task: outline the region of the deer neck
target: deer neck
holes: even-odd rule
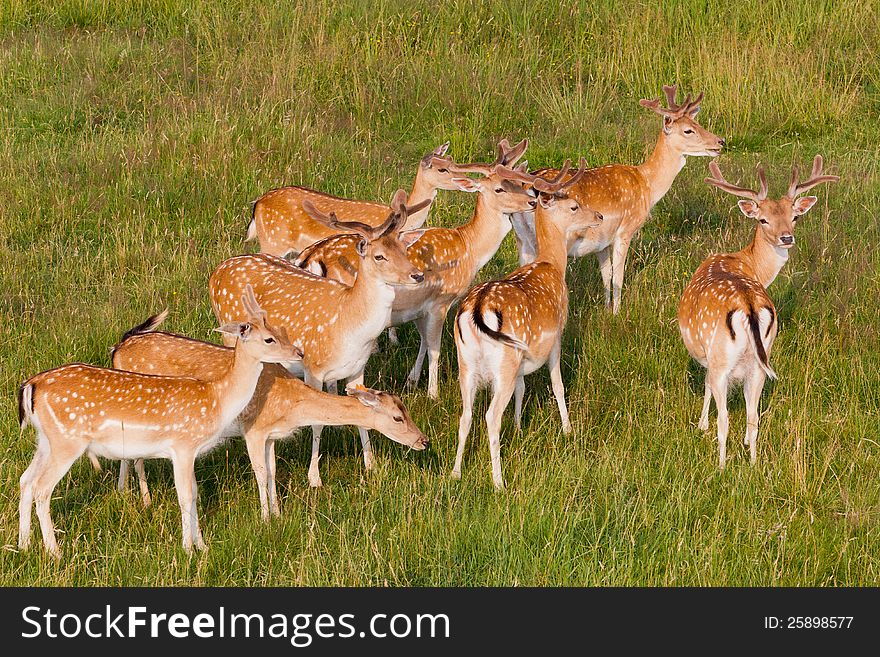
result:
[[[546,216],[543,210],[539,209],[535,215],[535,222],[537,245],[537,255],[535,261],[542,261],[550,263],[561,273],[565,273],[567,262],[567,247],[564,233],[550,218]]]
[[[665,133],[661,131],[654,149],[644,163],[637,167],[648,185],[650,197],[650,206],[653,207],[670,189],[676,177],[686,163],[686,157],[679,151],[671,146]]]
[[[317,424],[326,425],[355,425],[375,430],[374,414],[356,398],[347,396],[331,396],[316,390],[307,389],[302,391],[302,397],[296,405],[296,419],[298,425],[305,426]]]
[[[789,251],[775,246],[762,237],[759,225],[755,230],[752,241],[749,245],[736,254],[752,272],[755,278],[766,288],[773,282],[789,258]]]
[[[237,341],[232,360],[226,374],[211,382],[217,404],[217,409],[221,428],[229,426],[248,404],[254,395],[264,364],[259,360],[245,353],[240,341]]]
[[[412,206],[427,200],[432,202],[424,208],[408,216],[405,224],[402,230],[410,230],[419,228],[426,222],[433,202],[437,194],[437,188],[426,181],[422,175],[422,169],[420,164],[419,169],[413,183],[413,185],[407,201],[407,206]]]
[[[353,319],[358,330],[373,334],[373,329],[377,326],[374,337],[379,335],[390,318],[391,307],[395,294],[395,289],[382,278],[369,255],[361,260],[358,273],[352,286],[345,291],[340,306],[340,313]]]
[[[471,258],[478,269],[487,263],[495,254],[512,226],[508,215],[493,210],[485,200],[481,192],[477,199],[475,210],[470,220],[457,229],[466,247],[466,256]]]

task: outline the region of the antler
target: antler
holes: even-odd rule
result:
[[[836,175],[821,175],[823,167],[823,159],[821,155],[817,154],[814,159],[813,166],[810,178],[804,182],[798,183],[798,169],[795,165],[792,169],[792,178],[786,196],[793,199],[806,191],[819,184],[827,182],[835,182],[839,181],[840,177]]]
[[[747,188],[734,185],[728,182],[724,177],[717,163],[714,159],[709,166],[711,172],[714,177],[708,177],[703,180],[707,183],[713,185],[731,194],[742,197],[748,198],[757,202],[767,199],[768,189],[764,168],[760,164],[757,168],[758,175],[760,183],[760,191],[755,191]]]
[[[569,174],[571,161],[567,159],[561,168],[559,174],[550,182],[539,177],[534,180],[534,189],[540,192],[550,194],[556,194],[576,183],[583,175],[586,170],[587,166],[585,158],[581,158],[579,164],[579,168],[574,175],[566,179],[565,176]]]
[[[324,213],[317,209],[309,199],[302,200],[302,208],[311,218],[331,228],[337,229],[341,232],[353,232],[360,235],[369,241],[373,239],[373,235],[374,227],[362,222],[356,221],[340,221],[334,212]]]
[[[491,175],[496,172],[497,168],[501,166],[509,167],[522,157],[528,146],[528,140],[524,139],[515,146],[511,147],[507,139],[502,139],[498,145],[498,154],[495,160],[491,164],[480,163],[458,164],[453,163],[448,169],[455,173],[478,173],[487,176]]]
[[[699,93],[696,98],[692,98],[691,94],[687,94],[685,100],[680,105],[676,103],[677,85],[664,85],[663,90],[667,100],[667,108],[660,106],[660,99],[642,99],[639,101],[641,105],[663,116],[666,116],[674,120],[686,115],[694,115],[698,110],[704,96],[703,92]]]

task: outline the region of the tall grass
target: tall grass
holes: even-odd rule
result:
[[[704,585],[853,585],[878,583],[880,442],[878,298],[880,294],[878,138],[880,134],[880,17],[875,3],[688,0],[680,2],[466,2],[286,3],[75,0],[45,3],[8,0],[0,6],[0,507],[0,584]],[[798,249],[771,289],[782,323],[772,360],[781,380],[765,389],[758,465],[751,468],[736,439],[744,432],[744,404],[732,396],[731,465],[718,473],[713,438],[696,430],[703,375],[688,359],[674,325],[677,300],[690,274],[709,252],[741,247],[752,229],[725,197],[704,185],[705,160],[692,159],[633,245],[620,317],[601,309],[601,285],[592,257],[571,264],[572,307],[562,362],[575,434],[563,438],[545,373],[529,376],[523,433],[515,433],[508,417],[502,429],[507,492],[491,490],[484,428],[476,423],[461,482],[449,481],[459,407],[453,347],[447,336],[441,360],[441,402],[429,401],[423,389],[403,397],[434,443],[429,453],[409,454],[377,438],[378,473],[365,477],[353,430],[332,430],[324,441],[324,490],[307,490],[307,441],[295,439],[279,447],[283,518],[263,526],[245,450],[234,441],[197,464],[208,555],[190,559],[179,548],[179,516],[168,464],[148,464],[156,506],[143,511],[134,495],[115,493],[112,475],[79,462],[57,488],[53,509],[66,559],[61,567],[36,551],[16,553],[18,478],[34,452],[32,434],[18,432],[14,391],[27,375],[68,361],[108,364],[107,350],[127,327],[168,305],[170,329],[209,340],[214,323],[206,292],[206,278],[220,260],[242,251],[250,199],[279,184],[301,183],[352,197],[385,199],[410,184],[417,158],[447,138],[457,159],[488,157],[499,137],[530,137],[529,160],[535,167],[583,154],[593,164],[639,161],[657,137],[658,121],[636,103],[674,80],[685,91],[706,91],[701,122],[728,139],[724,170],[748,181],[757,162],[767,164],[774,191],[781,192],[792,163],[807,165],[817,151],[843,180],[818,192],[821,200],[798,228]],[[368,365],[368,384],[400,391],[418,339],[408,328],[397,351],[384,346]],[[469,216],[472,199],[446,193],[432,212],[431,223],[453,225]],[[516,266],[510,240],[480,276],[496,276]]]

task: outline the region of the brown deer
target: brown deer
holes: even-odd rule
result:
[[[226,434],[244,436],[257,483],[262,517],[267,521],[270,513],[280,515],[275,482],[275,441],[290,437],[299,428],[314,424],[353,425],[378,431],[394,441],[418,451],[428,447],[428,439],[415,424],[399,397],[372,389],[352,386],[347,389],[348,396],[340,397],[313,389],[278,365],[265,366],[252,400],[226,430]],[[112,351],[113,366],[118,369],[175,376],[187,376],[207,380],[214,379],[227,368],[234,355],[233,349],[156,330],[168,313],[161,313],[128,331]],[[142,460],[136,460],[135,465],[144,504],[148,507],[150,500]],[[120,468],[119,489],[124,491],[129,462],[123,461]]]
[[[26,549],[30,542],[31,510],[35,502],[45,549],[56,557],[60,557],[49,506],[53,490],[75,460],[85,453],[115,459],[170,458],[182,517],[183,545],[188,553],[194,546],[206,550],[197,518],[197,486],[194,474],[194,459],[218,444],[224,437],[223,431],[251,401],[265,363],[287,362],[301,358],[302,352],[269,324],[248,287],[241,301],[243,320],[223,324],[218,330],[235,340],[234,354],[210,381],[178,376],[157,376],[102,368],[78,363],[49,370],[26,380],[19,391],[19,416],[21,429],[33,424],[38,436],[35,457],[20,479],[21,495],[19,510],[19,548]]]
[[[484,283],[473,288],[462,301],[455,321],[455,339],[458,357],[459,379],[463,405],[459,426],[459,442],[452,476],[460,479],[463,454],[471,426],[473,401],[478,386],[488,382],[493,387],[493,397],[486,415],[494,485],[498,488],[504,488],[500,456],[500,430],[502,415],[511,397],[515,394],[515,421],[519,429],[525,376],[547,363],[550,373],[553,392],[559,407],[564,434],[571,431],[560,367],[562,335],[568,313],[568,293],[565,281],[567,253],[572,241],[599,227],[603,219],[601,214],[585,207],[566,193],[584,176],[586,164],[582,159],[580,168],[572,176],[567,162],[552,181],[520,173],[522,181],[533,185],[539,196],[535,219],[537,253],[535,261],[519,268],[503,279]]]
[[[747,428],[744,442],[749,446],[751,463],[755,464],[760,398],[766,377],[775,379],[776,375],[768,361],[778,328],[776,309],[766,289],[789,259],[789,251],[795,242],[793,230],[799,217],[805,214],[817,202],[817,197],[800,195],[818,184],[840,180],[837,175],[822,175],[822,158],[817,154],[809,180],[799,183],[795,166],[787,193],[780,199],[767,199],[768,187],[763,167],[758,169],[760,191],[733,185],[725,180],[716,162],[709,164],[712,175],[706,182],[734,195],[748,199],[738,201],[740,212],[757,222],[752,242],[739,252],[711,255],[699,267],[682,295],[678,309],[678,323],[685,346],[692,357],[707,369],[704,402],[698,428],[705,431],[709,428],[709,408],[713,396],[718,410],[717,433],[720,469],[725,467],[728,427],[727,394],[728,384],[742,380],[747,416]]]
[[[352,286],[314,275],[281,258],[267,254],[236,256],[221,263],[210,277],[209,290],[215,315],[222,321],[240,312],[237,301],[240,289],[252,284],[256,296],[272,322],[286,329],[304,350],[303,366],[305,382],[319,391],[326,382],[334,387],[337,380],[345,379],[354,384],[362,384],[364,366],[374,349],[376,338],[389,323],[395,290],[420,283],[425,275],[407,259],[406,247],[422,234],[418,231],[399,232],[408,217],[405,192],[399,189],[392,203],[393,211],[379,227],[372,227],[360,222],[331,222],[331,228],[337,232],[355,232],[360,236],[357,249],[359,274]],[[308,479],[312,486],[321,486],[318,465],[321,427],[316,424],[313,428],[313,454]],[[368,431],[360,428],[366,469],[372,468]]]
[[[303,202],[307,200],[324,213],[334,212],[341,220],[356,220],[371,226],[377,226],[385,221],[392,208],[380,203],[339,198],[300,186],[289,186],[269,191],[254,202],[252,218],[248,230],[246,240],[258,239],[261,252],[282,257],[297,254],[308,245],[334,234],[334,229],[312,219],[302,208]],[[457,188],[450,182],[454,175],[447,168],[453,161],[445,155],[449,146],[447,142],[425,155],[421,160],[406,204],[420,208],[409,215],[402,229],[415,229],[424,224],[438,190],[453,190]]]
[[[429,362],[428,395],[435,400],[439,396],[438,375],[442,331],[449,308],[468,291],[480,269],[494,256],[511,227],[509,213],[534,209],[537,203],[533,191],[519,180],[520,172],[506,167],[521,157],[528,143],[524,140],[513,150],[506,149],[506,142],[499,143],[499,157],[491,164],[450,165],[450,170],[459,173],[476,173],[484,175],[483,179],[461,178],[452,179],[461,191],[478,193],[476,206],[470,221],[454,229],[435,227],[423,229],[422,234],[407,250],[410,262],[425,274],[425,280],[418,285],[398,290],[393,303],[390,324],[396,326],[414,320],[421,338],[418,356],[408,378],[408,385],[414,388],[418,383],[426,354]],[[338,235],[313,245],[304,251],[295,263],[330,277],[352,284],[358,270],[352,264],[358,261],[356,251],[357,235]],[[320,219],[328,221],[327,217],[318,216],[315,208],[308,208]]]
[[[569,249],[569,256],[580,256],[590,253],[596,253],[605,290],[606,307],[611,305],[615,314],[619,311],[626,259],[631,240],[648,219],[650,210],[667,192],[689,156],[717,156],[725,141],[702,127],[695,121],[704,94],[692,99],[689,94],[681,104],[676,103],[676,86],[663,86],[669,107],[662,107],[659,100],[640,100],[641,105],[662,116],[661,130],[653,152],[643,164],[636,166],[614,164],[588,169],[579,182],[568,190],[569,196],[581,204],[600,212],[605,219],[601,227],[587,233],[587,237],[576,240]],[[513,221],[520,251],[520,263],[524,264],[534,259],[535,245],[534,233],[529,216],[513,216]],[[549,168],[532,172],[546,178],[557,175],[560,170]]]

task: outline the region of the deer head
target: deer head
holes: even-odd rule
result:
[[[827,182],[838,182],[839,176],[833,175],[822,175],[823,160],[821,155],[816,155],[810,177],[802,182],[798,182],[798,168],[793,166],[790,185],[785,195],[778,199],[768,199],[768,186],[763,166],[758,166],[757,170],[760,187],[758,191],[730,184],[724,177],[716,161],[710,163],[711,177],[706,177],[705,182],[736,196],[747,199],[738,201],[738,207],[746,217],[756,220],[760,229],[758,234],[774,247],[789,250],[795,243],[793,232],[798,218],[810,210],[817,201],[817,196],[800,196],[816,185]]]
[[[267,314],[258,304],[252,286],[248,284],[242,297],[241,302],[247,315],[247,320],[228,323],[216,328],[217,332],[233,336],[237,339],[237,343],[244,352],[256,360],[271,363],[289,363],[302,360],[303,356],[303,350],[290,342],[285,331],[274,328],[267,321]]]
[[[676,103],[677,85],[663,86],[668,107],[662,107],[660,99],[643,99],[639,101],[641,105],[662,116],[662,129],[668,144],[683,155],[700,156],[717,156],[724,145],[725,141],[702,127],[696,120],[704,94],[701,92],[694,100],[689,93],[681,104]]]

